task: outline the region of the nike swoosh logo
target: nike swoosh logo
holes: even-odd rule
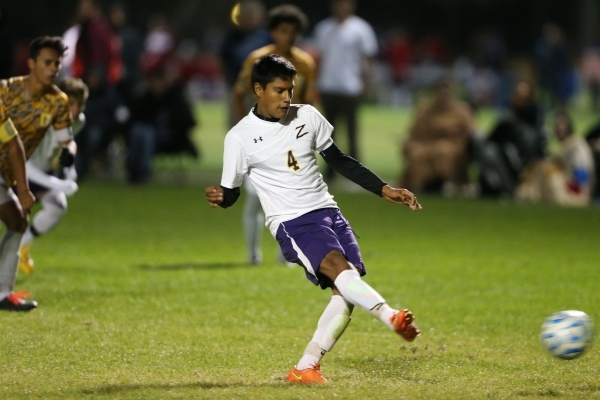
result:
[[[295,373],[292,372],[292,374],[297,380],[302,381],[302,377],[300,374],[300,376],[295,374]]]

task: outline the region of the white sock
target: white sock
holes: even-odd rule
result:
[[[314,334],[296,368],[300,370],[314,367],[328,351],[330,351],[344,331],[350,321],[350,316],[354,306],[344,300],[343,296],[333,295],[329,303],[319,319],[317,329]]]
[[[12,231],[7,229],[4,234],[0,243],[0,293],[12,292],[16,278],[18,266],[20,242],[23,234],[19,232]]]
[[[346,270],[339,274],[334,283],[336,288],[340,291],[345,300],[361,308],[369,313],[392,329],[394,328],[388,319],[397,311],[386,304],[382,296],[363,280],[357,271],[353,270]]]
[[[32,224],[38,234],[43,234],[48,232],[58,224],[67,211],[67,199],[64,192],[52,190],[42,198],[41,203],[43,207],[35,216]]]
[[[43,196],[41,203],[43,207],[41,210],[36,213],[30,225],[27,229],[21,241],[21,246],[29,244],[33,241],[35,237],[48,232],[56,226],[61,220],[67,210],[67,201],[65,193],[60,191],[51,190]]]

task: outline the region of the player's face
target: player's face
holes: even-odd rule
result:
[[[285,79],[277,78],[272,82],[268,83],[264,89],[260,84],[256,83],[254,88],[258,99],[258,104],[257,111],[259,115],[268,118],[276,118],[280,119],[286,116],[290,106],[293,95],[294,83],[293,79]]]
[[[56,79],[61,67],[62,58],[55,50],[48,48],[42,48],[36,59],[29,58],[28,63],[30,70],[30,75],[44,85],[52,85]]]
[[[76,98],[69,97],[69,102],[68,102],[71,115],[75,120],[82,111],[83,111],[83,107],[78,100],[74,99]]]
[[[285,51],[289,51],[290,48],[295,44],[298,34],[297,29],[295,24],[287,22],[278,24],[278,26],[270,31],[270,34],[276,47]]]

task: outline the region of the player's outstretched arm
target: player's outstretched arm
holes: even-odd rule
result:
[[[387,200],[394,203],[402,204],[407,205],[410,209],[414,211],[421,210],[422,206],[418,202],[416,196],[411,192],[405,189],[399,188],[393,188],[388,185],[384,185],[382,189],[382,196]]]

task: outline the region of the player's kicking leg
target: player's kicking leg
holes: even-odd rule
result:
[[[3,186],[0,186],[0,219],[6,226],[6,231],[0,241],[0,310],[15,311],[29,311],[37,307],[36,301],[24,301],[26,295],[13,292],[13,289],[17,273],[19,258],[19,247],[23,233],[27,227],[27,221],[21,212],[18,200],[12,191]]]
[[[50,231],[61,221],[67,210],[67,198],[65,193],[61,191],[53,189],[48,191],[34,193],[37,199],[41,199],[42,209],[36,213],[31,223],[23,235],[19,252],[20,254],[19,269],[22,273],[31,274],[34,268],[34,262],[30,254],[30,248],[32,243],[35,238]]]

